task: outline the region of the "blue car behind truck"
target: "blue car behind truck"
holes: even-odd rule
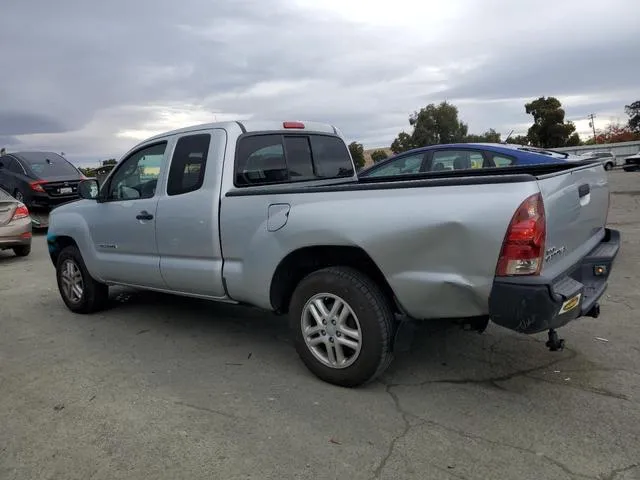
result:
[[[527,146],[508,144],[474,143],[450,144],[429,146],[407,151],[380,162],[358,173],[359,178],[407,175],[436,172],[449,172],[453,170],[468,170],[489,168],[514,167],[518,166],[563,163],[569,161],[580,161],[584,159],[572,157],[567,153]]]

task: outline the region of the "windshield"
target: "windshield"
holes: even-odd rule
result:
[[[32,155],[25,155],[23,158],[36,175],[42,178],[53,177],[60,177],[64,176],[73,177],[78,177],[79,173],[74,166],[61,156],[54,154],[37,154]]]

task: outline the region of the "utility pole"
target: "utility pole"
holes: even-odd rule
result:
[[[588,117],[590,121],[589,126],[591,126],[593,130],[594,142],[596,145],[597,143],[597,138],[596,133],[595,124],[594,120],[595,116],[594,114],[590,114]]]

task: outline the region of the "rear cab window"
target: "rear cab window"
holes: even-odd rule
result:
[[[238,142],[235,161],[234,184],[238,187],[257,185],[300,182],[327,179],[350,177],[354,175],[353,165],[347,148],[343,140],[336,136],[310,133],[300,134],[251,134],[241,137]]]

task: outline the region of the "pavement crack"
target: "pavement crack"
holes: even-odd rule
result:
[[[640,467],[640,462],[628,466],[613,470],[610,472],[599,477],[598,476],[599,480],[613,480],[620,474],[625,473],[636,468]]]
[[[563,463],[545,454],[541,454],[533,449],[520,446],[501,441],[491,439],[462,430],[431,420],[420,417],[416,417],[421,419],[423,423],[418,425],[427,425],[437,427],[462,437],[491,444],[496,446],[509,448],[524,453],[543,459],[557,467],[567,474],[573,477],[589,479],[595,479],[598,477],[595,477],[575,472]]]
[[[238,419],[238,417],[228,413],[218,410],[206,407],[199,406],[187,403],[180,401],[175,401],[174,404],[177,405],[186,407],[201,411],[223,416],[227,418],[234,419]]]
[[[393,437],[388,447],[387,452],[374,471],[372,476],[372,480],[379,479],[383,471],[394,452],[396,444],[408,434],[412,427],[412,426],[408,418],[411,414],[405,411],[402,407],[398,396],[392,390],[395,385],[389,384],[385,384],[385,391],[392,399],[396,410],[401,416],[403,423],[402,431],[397,435]]]
[[[391,387],[418,387],[433,384],[444,384],[463,385],[467,384],[488,386],[495,389],[506,390],[497,383],[506,382],[519,377],[526,377],[535,372],[549,368],[574,358],[578,355],[576,352],[569,350],[570,355],[561,358],[557,358],[545,364],[518,370],[507,374],[492,377],[484,378],[440,379],[436,380],[426,380],[421,382],[411,383],[391,383],[386,386]]]

